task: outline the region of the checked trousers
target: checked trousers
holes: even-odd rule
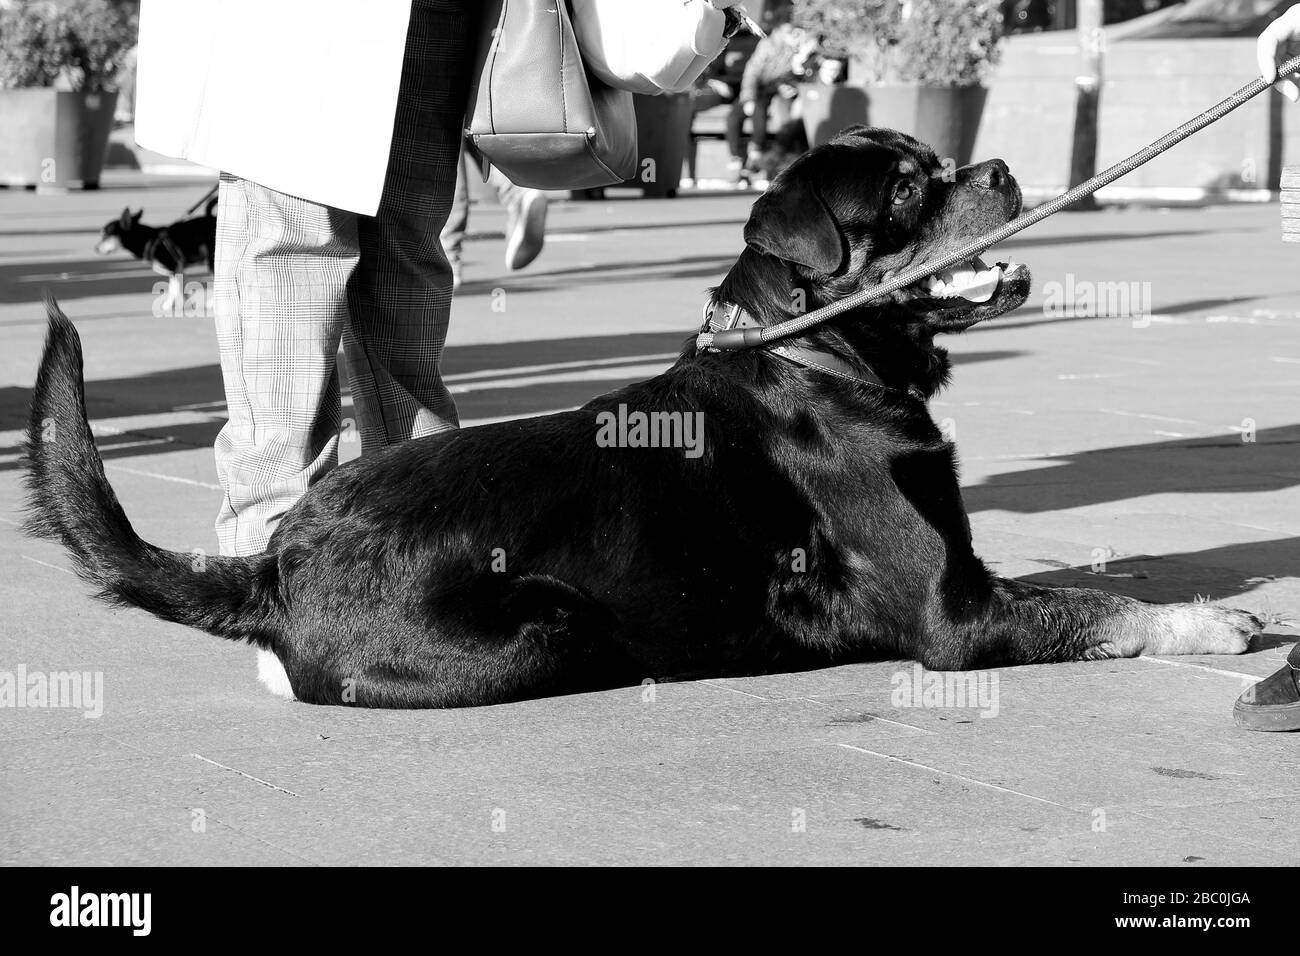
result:
[[[457,426],[456,409],[438,372],[453,296],[451,273],[438,238],[453,199],[477,17],[468,0],[414,0],[403,64],[394,134],[380,207],[375,216],[365,216],[306,201],[224,173],[220,180],[214,286],[216,325],[229,419],[215,441],[216,465],[224,495],[216,526],[222,554],[260,554],[281,517],[314,482],[337,464],[340,441],[361,440],[363,452]],[[342,342],[356,418],[343,421],[336,357]]]

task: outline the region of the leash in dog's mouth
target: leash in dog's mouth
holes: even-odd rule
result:
[[[903,305],[925,301],[939,303],[939,308],[945,310],[966,306],[977,308],[990,302],[1005,282],[1029,277],[1027,266],[1010,260],[995,262],[991,267],[977,256],[903,287],[899,291],[906,294]],[[806,345],[796,345],[788,340],[769,340],[763,337],[765,330],[772,327],[762,325],[735,302],[705,302],[703,316],[709,331],[701,333],[697,345],[702,351],[724,351],[711,343],[723,333],[741,338],[744,347],[765,348],[807,367],[814,367],[838,376],[885,387],[879,380],[863,376],[833,355]],[[708,344],[701,344],[706,335],[710,338]],[[886,273],[884,280],[889,282],[891,275]]]

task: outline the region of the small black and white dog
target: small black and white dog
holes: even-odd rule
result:
[[[170,314],[183,299],[183,274],[190,265],[205,264],[209,272],[213,271],[216,240],[216,223],[215,210],[218,201],[215,196],[206,204],[203,215],[180,220],[162,228],[143,225],[140,221],[144,210],[133,213],[126,207],[120,217],[105,224],[95,248],[96,254],[107,255],[124,249],[138,259],[149,262],[155,272],[168,277],[168,292],[161,307],[164,314]]]
[[[138,538],[107,482],[85,415],[80,341],[71,322],[49,302],[49,332],[33,398],[28,458],[31,532],[59,539],[103,598],[274,653],[300,701],[380,707],[449,707],[638,684],[644,680],[796,670],[873,658],[909,658],[945,670],[1160,654],[1241,653],[1262,627],[1250,613],[1205,603],[1155,605],[1093,589],[1048,587],[995,577],[974,553],[953,452],[926,405],[949,378],[950,359],[934,340],[1021,306],[1031,290],[1026,266],[973,261],[853,311],[797,338],[793,348],[702,352],[691,338],[674,367],[652,379],[596,398],[579,410],[464,429],[410,441],[340,467],[319,482],[286,514],[261,556],[211,559],[204,566]],[[715,293],[713,309],[766,326],[832,301],[913,265],[934,260],[1020,213],[1021,191],[1000,159],[965,167],[947,177],[931,148],[891,130],[855,127],[792,162],[754,204],[744,232],[746,247]],[[646,440],[646,423],[700,422],[703,432],[688,443]]]

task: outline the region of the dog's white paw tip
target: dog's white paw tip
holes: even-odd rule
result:
[[[1232,655],[1244,653],[1254,639],[1262,633],[1263,626],[1259,619],[1249,612],[1207,603],[1187,603],[1150,606],[1155,616],[1147,619],[1152,622],[1136,653],[1154,655],[1188,655],[1203,654]],[[1120,644],[1121,655],[1131,645]]]
[[[259,649],[258,654],[258,679],[272,694],[287,700],[295,700],[295,695],[284,667],[280,660],[273,652]]]
[[[1201,619],[1194,635],[1188,634],[1189,643],[1200,644],[1199,650],[1185,651],[1181,653],[1199,653],[1232,655],[1244,653],[1254,639],[1262,634],[1263,628],[1262,622],[1251,613],[1236,609],[1204,604],[1190,606],[1200,612]]]
[[[1229,608],[1221,609],[1228,632],[1225,649],[1218,653],[1237,654],[1244,653],[1254,639],[1260,637],[1263,632],[1263,624],[1253,613]]]

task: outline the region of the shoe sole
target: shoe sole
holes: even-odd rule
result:
[[[1236,725],[1246,730],[1269,732],[1284,732],[1300,730],[1300,703],[1272,705],[1244,704],[1238,701],[1234,706],[1233,716]]]

